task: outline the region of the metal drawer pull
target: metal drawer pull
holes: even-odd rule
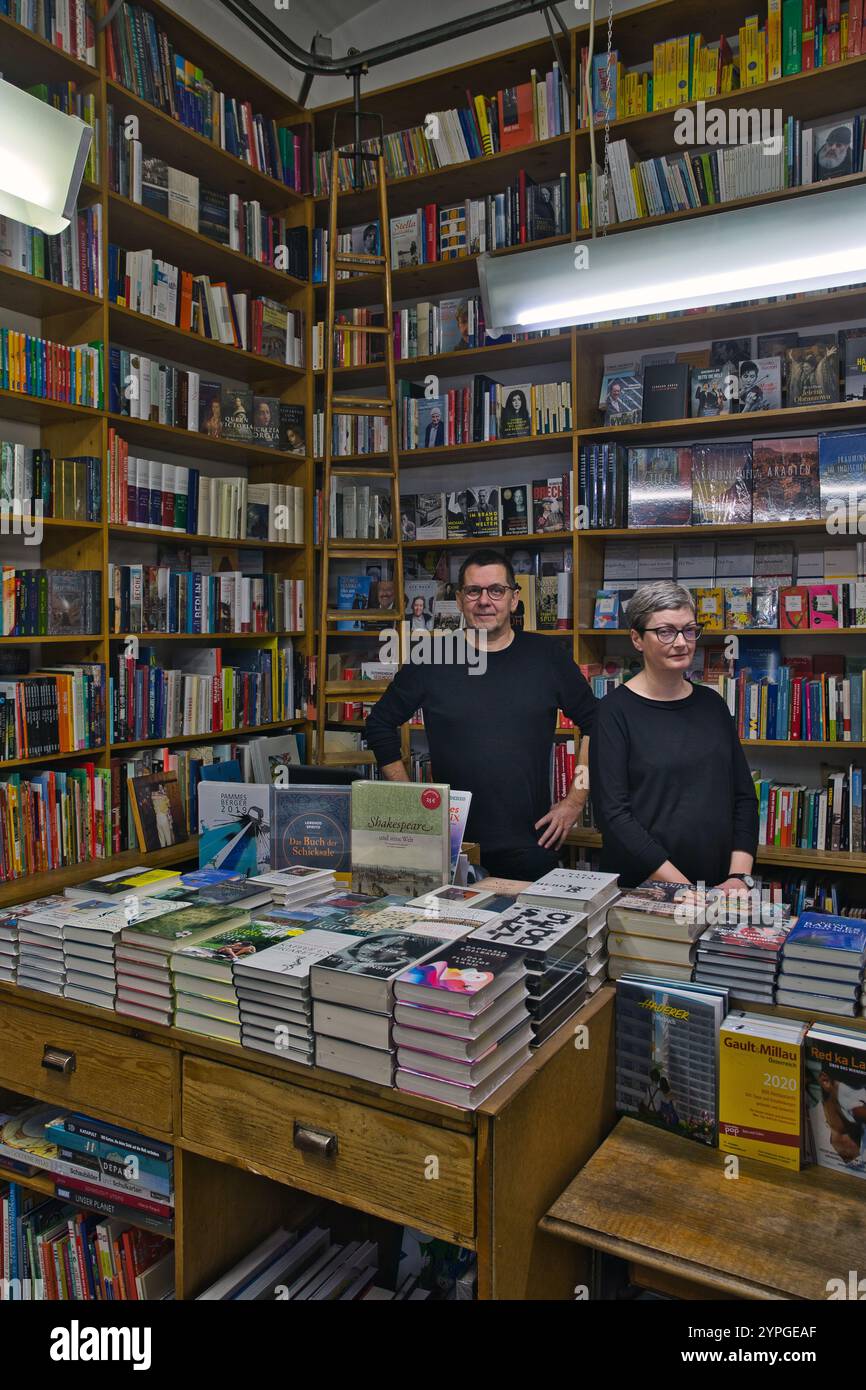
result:
[[[50,1045],[45,1045],[41,1065],[48,1070],[58,1072],[65,1075],[71,1074],[76,1068],[76,1057],[74,1052],[65,1051]]]
[[[294,1146],[300,1150],[328,1158],[336,1156],[338,1144],[337,1136],[331,1133],[312,1129],[295,1121],[293,1138]]]

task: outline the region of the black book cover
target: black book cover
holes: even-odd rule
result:
[[[643,423],[684,419],[688,414],[689,367],[687,363],[660,363],[646,366],[643,376]]]

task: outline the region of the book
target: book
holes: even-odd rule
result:
[[[376,894],[401,893],[414,898],[450,881],[449,788],[440,784],[404,784],[378,782],[354,782],[351,789],[351,850],[353,891]]]
[[[756,439],[753,444],[752,477],[752,519],[754,523],[808,520],[817,519],[821,514],[818,436],[769,439]]]
[[[787,349],[785,366],[787,405],[791,407],[820,405],[839,401],[839,387],[838,347],[835,334],[812,335],[801,342],[798,346]]]
[[[768,1019],[735,1011],[724,1020],[720,1033],[719,1100],[719,1148],[721,1152],[753,1158],[795,1171],[800,1170],[802,1155],[802,1114],[803,1039],[808,1025],[778,1018]]]
[[[253,399],[250,432],[250,442],[256,446],[277,449],[280,443],[280,403],[278,398],[255,395]]]
[[[512,385],[501,388],[501,404],[499,408],[497,423],[499,438],[504,439],[530,436],[533,432],[530,404],[532,400],[532,385],[528,384]]]
[[[845,344],[844,371],[844,400],[849,401],[866,399],[866,334],[847,337]]]
[[[861,970],[866,960],[866,923],[856,918],[835,914],[825,914],[807,911],[800,915],[787,940],[783,957],[818,962],[826,961],[844,964],[855,971]]]
[[[752,520],[752,447],[747,444],[723,444],[709,445],[695,444],[692,450],[692,521],[693,525],[712,524],[749,524]]]
[[[690,524],[692,511],[692,448],[655,446],[646,448],[629,448],[627,452],[628,487],[628,527],[654,527]]]
[[[781,359],[774,357],[752,359],[748,358],[741,362],[739,368],[739,413],[754,413],[772,409],[779,409],[782,405],[782,388]]]
[[[252,419],[253,415],[253,393],[249,390],[224,386],[221,389],[220,403],[221,421],[221,437],[230,440],[253,443]]]
[[[278,870],[298,864],[330,869],[338,873],[349,873],[351,869],[350,841],[351,789],[346,786],[310,786],[294,783],[287,787],[274,787],[273,794],[272,829],[272,864]]]
[[[453,1009],[462,1014],[477,1015],[517,983],[522,982],[525,996],[525,967],[521,958],[503,947],[489,943],[474,943],[467,937],[448,946],[433,959],[420,961],[398,977],[394,985],[394,998],[399,1002],[425,1005],[425,1010]]]
[[[532,532],[537,533],[557,532],[567,529],[568,524],[565,513],[566,507],[562,476],[555,478],[534,480],[532,484]]]
[[[853,117],[815,126],[813,133],[814,168],[808,172],[816,182],[839,178],[851,174],[860,165],[855,165],[855,159],[859,157],[855,135],[860,137],[860,121]]]
[[[120,940],[125,946],[146,948],[147,952],[169,954],[183,945],[193,945],[220,932],[249,923],[249,914],[244,910],[232,907],[216,907],[208,903],[184,907],[155,919],[133,924],[121,929]]]
[[[604,424],[611,427],[641,423],[643,397],[643,385],[639,364],[635,364],[635,369],[610,372],[606,371],[603,375],[598,407],[604,412]]]
[[[643,375],[643,422],[648,423],[682,419],[688,416],[689,386],[689,368],[688,363],[674,363],[645,364]]]
[[[866,1115],[866,1034],[838,1025],[813,1023],[807,1032],[804,1045],[806,1115],[812,1150],[817,1163],[834,1171],[850,1173],[858,1177],[866,1177],[866,1147],[864,1143]]]
[[[249,955],[235,962],[234,979],[240,995],[242,986],[259,990],[270,988],[278,1012],[282,1007],[281,1001],[290,995],[302,1000],[309,994],[309,977],[312,964],[361,939],[344,931],[312,927],[296,935],[287,937],[253,955]]]
[[[429,957],[446,952],[449,944],[445,939],[406,930],[386,931],[359,938],[351,944],[313,964],[309,975],[312,998],[382,1013],[390,1012],[393,995],[394,981],[411,967],[422,968],[420,963]]]
[[[199,831],[199,866],[230,870],[242,874],[254,874],[270,868],[270,785],[212,781],[201,781],[198,790]]]
[[[820,485],[821,514],[826,518],[842,522],[843,530],[847,531],[850,523],[851,503],[853,499],[856,526],[857,508],[866,497],[866,430],[822,433],[818,436],[818,462]]]
[[[527,484],[519,484],[501,488],[500,495],[502,526],[502,534],[505,536],[529,534],[530,529],[529,489]]]
[[[181,885],[181,875],[175,870],[162,870],[134,867],[83,882],[65,889],[64,896],[73,899],[95,899],[109,902],[126,897],[141,897],[164,893]]]
[[[528,970],[545,970],[586,940],[587,914],[524,904],[507,909],[489,922],[475,929],[467,939],[471,942],[489,942],[511,950],[524,961]]]
[[[280,450],[297,455],[303,455],[306,451],[306,413],[304,405],[297,405],[281,402],[279,406],[278,442]]]
[[[180,788],[176,774],[162,773],[152,773],[128,779],[130,805],[141,850],[149,852],[181,843],[188,838],[186,816],[182,802]]]
[[[736,406],[738,385],[738,378],[734,373],[722,368],[709,368],[691,369],[691,416],[699,418],[731,413]]]
[[[593,627],[597,629],[617,629],[621,625],[620,602],[620,594],[618,590],[603,589],[596,591],[595,599]]]
[[[568,911],[580,911],[592,914],[613,902],[618,897],[617,874],[585,870],[555,868],[520,891],[518,895],[519,903],[562,909]]]

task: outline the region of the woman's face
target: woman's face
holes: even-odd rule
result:
[[[412,614],[419,617],[424,614],[424,601],[422,597],[414,597],[412,604]]]
[[[695,643],[688,643],[680,633],[671,644],[663,644],[655,631],[645,631],[643,637],[633,632],[633,643],[642,651],[646,668],[650,672],[668,678],[672,672],[686,673],[694,663]],[[652,614],[646,627],[654,629],[667,626],[681,628],[696,622],[692,608],[683,607],[675,609],[659,611]]]

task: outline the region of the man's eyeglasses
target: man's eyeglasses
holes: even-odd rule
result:
[[[471,585],[465,586],[460,590],[465,598],[471,602],[480,600],[485,591],[489,598],[495,602],[499,602],[509,593],[515,591],[512,586],[497,584],[486,586]]]
[[[695,642],[700,638],[703,629],[702,625],[690,624],[682,628],[666,625],[655,628],[645,628],[643,632],[654,632],[660,642],[664,645],[672,645],[679,634],[690,644]]]

